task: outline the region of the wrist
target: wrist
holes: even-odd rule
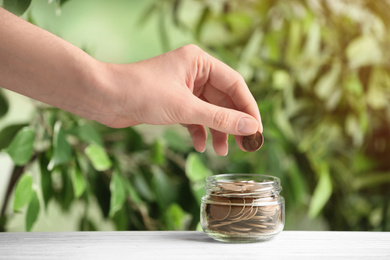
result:
[[[109,125],[112,120],[112,105],[115,101],[115,98],[118,96],[115,90],[112,86],[112,73],[111,64],[101,62],[95,59],[92,59],[87,66],[82,68],[81,76],[81,80],[85,93],[83,102],[77,110],[81,112],[83,111],[86,113],[79,115],[88,119],[96,121],[104,125]]]
[[[140,123],[130,119],[131,115],[133,109],[131,107],[135,100],[131,98],[135,95],[128,95],[131,86],[135,85],[135,74],[133,71],[134,66],[131,64],[122,64],[106,63],[94,60],[96,61],[90,68],[91,73],[86,73],[85,81],[89,86],[88,88],[92,90],[93,96],[90,101],[94,111],[90,111],[88,118],[96,121],[104,125],[115,128],[120,128],[135,125]]]
[[[58,93],[48,98],[48,103],[82,117],[90,120],[101,121],[104,114],[104,104],[106,103],[107,95],[107,86],[103,71],[104,71],[104,67],[102,63],[85,53],[81,51],[78,54],[76,49],[76,53],[69,55],[73,60],[68,61],[68,65],[63,73],[68,74],[67,79],[58,85]],[[62,87],[65,91],[61,91]]]

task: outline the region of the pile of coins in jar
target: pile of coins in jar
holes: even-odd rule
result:
[[[283,198],[279,198],[278,192],[274,192],[274,188],[271,184],[263,183],[256,183],[252,181],[239,181],[230,183],[219,183],[215,185],[207,200],[204,204],[204,227],[209,232],[216,233],[226,237],[247,237],[264,238],[270,238],[274,235],[278,234],[283,228],[284,224],[284,205]]]

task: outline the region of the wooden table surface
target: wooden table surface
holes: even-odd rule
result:
[[[0,259],[95,259],[220,259],[376,259],[390,259],[390,232],[325,232],[303,231],[284,231],[273,240],[265,242],[246,244],[231,244],[214,241],[201,232],[191,231],[125,231],[121,232],[59,232],[37,233],[0,233]]]

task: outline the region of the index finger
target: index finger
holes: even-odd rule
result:
[[[233,102],[235,107],[240,111],[247,113],[254,117],[259,123],[259,131],[263,133],[263,127],[262,125],[260,112],[258,108],[257,103],[250,91],[244,79],[238,72],[234,70],[226,64],[208,54],[208,58],[210,63],[209,78],[208,82],[214,87],[219,90],[225,93],[230,97]]]

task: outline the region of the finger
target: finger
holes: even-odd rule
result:
[[[213,104],[219,106],[233,109],[238,110],[231,98],[225,93],[217,89],[209,83],[205,83],[204,90],[202,96],[202,100]]]
[[[187,129],[192,139],[195,150],[202,153],[203,152],[205,151],[206,147],[207,132],[206,131],[204,127],[200,125],[193,125],[195,124],[189,125],[185,125],[183,124]]]
[[[217,131],[227,134],[240,135],[247,135],[254,134],[259,128],[259,123],[254,117],[250,115],[233,109],[221,107],[204,101],[194,97],[193,102],[189,103],[191,106],[191,113],[187,116],[191,117],[186,120],[195,124],[206,126]]]
[[[228,152],[228,135],[224,133],[217,131],[213,129],[210,129],[210,133],[212,134],[213,146],[214,149],[217,154],[221,156],[226,156]]]
[[[205,59],[208,59],[210,71],[209,69],[208,82],[215,88],[227,94],[231,99],[233,101],[236,108],[241,111],[249,114],[255,118],[258,121],[259,125],[258,131],[262,132],[263,130],[260,113],[256,102],[249,90],[249,89],[241,75],[235,71],[227,65],[211,56],[205,53]],[[207,64],[207,61],[202,62]]]
[[[242,145],[242,140],[243,136],[234,136],[235,141],[236,143],[242,151],[247,151]]]
[[[228,108],[236,109],[233,102],[230,97],[221,91],[215,88],[208,83],[206,83],[206,85],[204,89],[204,93],[201,97],[204,101],[221,106]],[[233,135],[236,141],[236,142],[240,148],[240,149],[244,150],[244,149],[241,144],[242,136]],[[214,137],[216,135],[213,135],[213,139]]]

